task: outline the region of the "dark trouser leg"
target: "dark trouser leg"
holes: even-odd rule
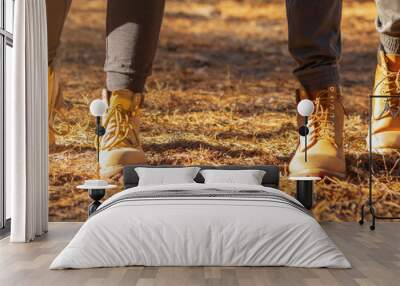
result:
[[[400,54],[400,2],[397,0],[376,0],[378,15],[377,22],[376,20],[377,29],[380,34],[381,43],[386,53],[393,54]]]
[[[65,20],[68,14],[69,9],[71,4],[71,0],[46,0],[47,25],[48,37],[48,63],[49,65],[53,64],[54,60],[56,56],[57,50],[60,44],[60,40]]]
[[[107,89],[112,91],[120,89],[129,89],[135,92],[142,92],[144,88],[146,78],[151,74],[152,66],[157,47],[160,29],[164,10],[164,0],[108,0],[107,21],[107,55],[105,65],[105,70],[107,74]]]
[[[340,30],[342,6],[342,0],[286,0],[287,13],[289,32],[289,51],[297,62],[298,66],[293,72],[304,88],[309,92],[323,89],[331,85],[339,85],[340,79],[339,77],[338,64],[341,54],[341,34]]]

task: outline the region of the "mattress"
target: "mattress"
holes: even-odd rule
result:
[[[232,184],[193,184],[145,186],[128,189],[109,198],[99,208],[82,226],[75,236],[50,265],[50,269],[109,267],[141,265],[148,266],[273,266],[351,268],[350,263],[308,211],[295,199],[276,189],[260,186]]]

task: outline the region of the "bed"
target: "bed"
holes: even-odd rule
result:
[[[84,224],[72,240],[50,265],[50,269],[110,267],[141,265],[148,266],[282,266],[316,268],[322,267],[337,268],[351,268],[350,263],[309,212],[295,199],[279,190],[279,169],[275,166],[252,166],[248,167],[234,166],[199,166],[202,170],[209,169],[238,170],[255,169],[265,171],[260,185],[205,183],[202,175],[198,172],[193,183],[139,186],[139,177],[136,171],[140,166],[126,166],[123,175],[125,190],[107,199],[99,208]]]

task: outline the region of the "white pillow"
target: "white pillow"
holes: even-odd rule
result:
[[[200,172],[205,180],[205,184],[216,183],[229,183],[238,184],[257,185],[261,185],[264,176],[266,172],[261,170],[222,170],[206,169],[201,171]]]
[[[159,185],[172,184],[176,184],[195,183],[194,179],[201,168],[197,167],[193,167],[171,168],[154,168],[138,167],[134,169],[138,175],[139,179],[138,186]]]

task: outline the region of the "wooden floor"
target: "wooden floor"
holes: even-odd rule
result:
[[[323,227],[351,262],[354,267],[349,270],[327,269],[308,269],[277,267],[135,267],[80,270],[48,270],[48,266],[54,258],[74,235],[81,225],[80,223],[51,223],[49,233],[35,242],[27,244],[10,244],[7,237],[0,241],[0,286],[7,286],[28,285],[26,286],[45,285],[59,286],[66,285],[71,286],[80,285],[133,285],[142,286],[165,285],[169,286],[192,285],[224,285],[228,286],[295,285],[380,285],[385,286],[400,285],[400,223],[378,223],[376,232],[370,232],[367,225],[362,227],[355,223],[324,223]]]

